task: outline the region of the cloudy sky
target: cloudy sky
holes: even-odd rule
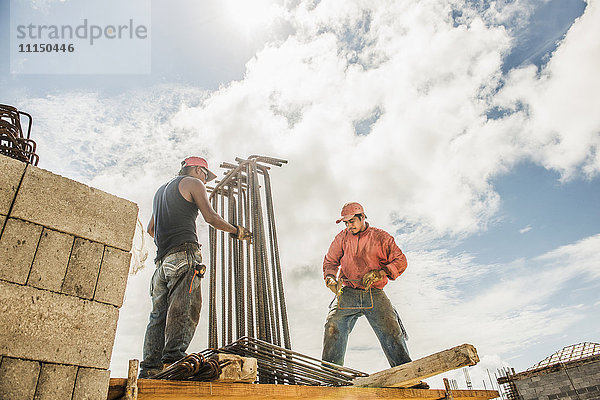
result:
[[[148,24],[148,38],[127,43],[133,50],[115,50],[112,55],[134,56],[129,63],[115,64],[100,38],[92,61],[56,57],[33,74],[17,62],[14,20],[78,25],[87,17],[94,24],[94,3],[70,0],[0,1],[0,103],[11,104],[34,115],[33,137],[38,144],[39,166],[138,203],[144,226],[151,214],[151,199],[156,188],[175,174],[180,160],[189,154],[205,155],[215,170],[220,162],[257,153],[287,159],[289,164],[271,171],[293,350],[320,357],[324,321],[331,298],[321,279],[322,258],[339,227],[334,222],[344,201],[360,201],[371,224],[391,232],[409,260],[408,271],[385,288],[406,324],[413,359],[466,342],[476,346],[482,362],[469,370],[476,388],[490,387],[487,373],[508,365],[520,372],[565,346],[585,341],[600,342],[600,85],[600,6],[596,0],[410,0],[168,1],[131,0],[131,7],[113,8],[115,23],[132,19]],[[154,267],[148,260],[144,269],[131,277],[121,312],[111,369],[113,376],[126,376],[127,359],[139,358],[150,305],[148,286]],[[351,336],[345,364],[370,373],[388,367],[369,324],[362,320]],[[190,351],[206,348],[206,308]],[[136,248],[145,245],[151,260],[156,250],[149,237],[136,236]],[[199,220],[200,240],[207,244],[206,224]],[[465,387],[462,371],[447,375]],[[113,21],[97,16],[102,25]]]

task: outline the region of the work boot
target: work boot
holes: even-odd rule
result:
[[[139,374],[138,377],[138,379],[152,379],[152,375],[153,376],[161,372],[161,369],[156,369],[152,368],[154,369],[142,369]]]

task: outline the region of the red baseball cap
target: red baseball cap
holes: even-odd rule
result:
[[[364,214],[364,211],[363,206],[356,202],[350,202],[343,205],[341,212],[341,218],[336,221],[336,223],[339,223],[343,221],[347,221],[349,220],[357,214]]]
[[[207,181],[208,182],[216,178],[217,177],[213,172],[209,170],[208,166],[208,162],[203,158],[202,157],[190,156],[192,157],[188,157],[181,162],[181,166],[183,167],[194,166],[198,166],[202,167],[206,170],[207,174],[206,182]]]

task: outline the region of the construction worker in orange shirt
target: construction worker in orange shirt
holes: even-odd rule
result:
[[[389,280],[395,280],[407,269],[407,260],[391,235],[384,231],[369,225],[363,207],[358,203],[352,202],[344,205],[341,211],[341,217],[335,223],[345,222],[346,228],[337,234],[330,246],[323,263],[323,274],[326,286],[336,294],[336,299],[332,302],[325,324],[322,359],[339,365],[343,365],[349,335],[359,317],[364,315],[375,333],[389,363],[393,367],[411,361],[406,343],[407,335],[399,316],[383,289]]]

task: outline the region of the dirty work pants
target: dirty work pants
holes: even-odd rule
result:
[[[169,253],[161,260],[156,263],[156,268],[151,282],[150,293],[152,300],[152,309],[146,331],[143,350],[143,360],[140,364],[140,377],[144,378],[161,371],[163,364],[172,363],[186,356],[186,351],[193,336],[198,323],[201,309],[201,278],[195,274],[195,266],[201,264],[201,255],[198,247],[191,250]]]
[[[372,288],[370,294],[361,289],[355,289],[348,287],[344,287],[340,296],[332,302],[325,324],[322,359],[339,365],[343,365],[349,335],[359,317],[364,315],[377,336],[386,357],[391,367],[406,363],[411,361],[405,340],[406,334],[398,314],[383,290]],[[371,293],[372,295],[372,308],[371,305]]]

